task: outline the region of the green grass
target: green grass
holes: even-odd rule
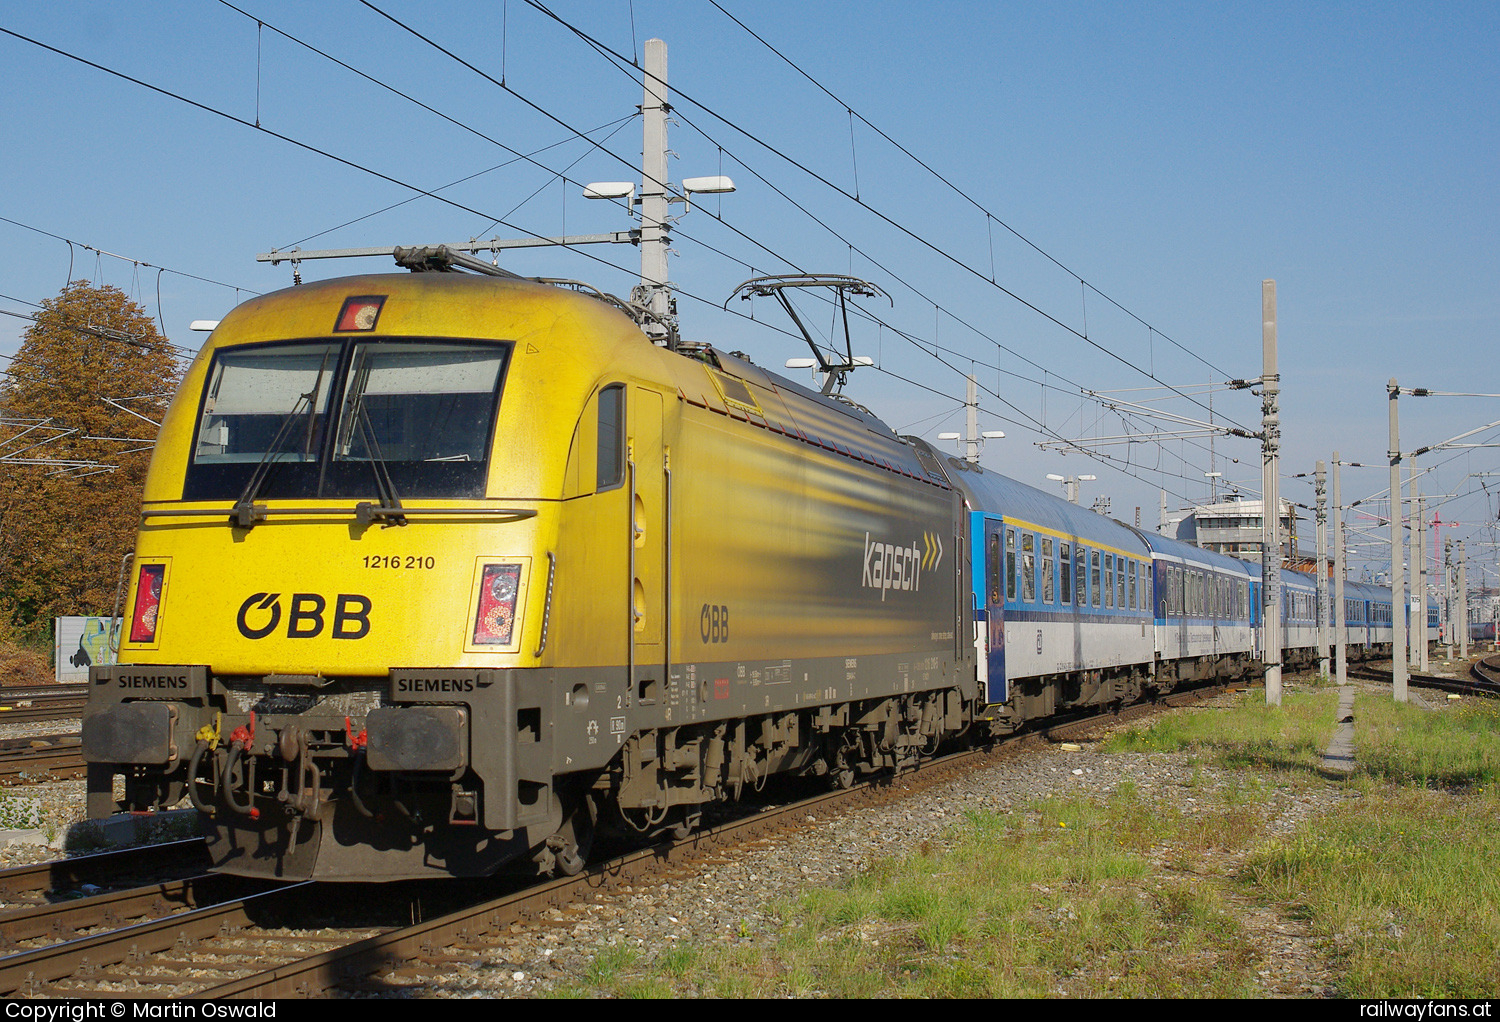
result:
[[[678,996],[745,997],[999,997],[1077,995],[1128,997],[1243,996],[1253,994],[1253,957],[1219,890],[1156,875],[1148,854],[1172,845],[1194,861],[1229,835],[1254,836],[1244,807],[1205,808],[1189,817],[1149,800],[1128,786],[1100,805],[1085,799],[1047,799],[1018,814],[970,812],[959,827],[903,857],[882,859],[837,888],[817,888],[773,908],[780,927],[773,945],[666,951],[642,969],[624,973],[617,958],[565,993],[628,996],[671,989]]]
[[[1328,941],[1346,973],[1345,988],[1352,997],[1489,997],[1500,984],[1500,772],[1500,705],[1477,702],[1435,713],[1366,694],[1356,701],[1356,773],[1349,783],[1361,796],[1287,841],[1265,850],[1250,860],[1247,879],[1273,899],[1303,908],[1318,934]]]
[[[1266,707],[1262,691],[1243,692],[1229,708],[1193,708],[1155,719],[1147,725],[1118,732],[1103,745],[1106,752],[1138,752],[1171,751],[1199,753],[1218,767],[1274,772],[1284,781],[1299,775],[1316,774],[1321,770],[1323,753],[1334,729],[1337,706],[1337,690],[1321,686],[1312,691],[1285,691],[1281,707]]]
[[[1312,953],[1343,997],[1488,997],[1500,981],[1500,706],[1478,705],[1427,711],[1365,696],[1356,704],[1356,772],[1346,780],[1329,779],[1320,760],[1334,729],[1338,690],[1324,686],[1284,693],[1283,707],[1268,708],[1257,691],[1226,707],[1179,712],[1121,732],[1101,750],[1114,756],[1185,754],[1192,769],[1186,798],[1155,798],[1127,781],[1105,798],[1048,798],[1013,812],[975,811],[904,856],[880,859],[838,886],[814,888],[771,909],[776,928],[707,947],[619,952],[597,962],[563,996],[910,998],[1079,997],[1263,997],[1267,947],[1247,927],[1248,907],[1258,906],[1307,930]],[[1293,795],[1314,785],[1337,785],[1346,796],[1334,810],[1275,840],[1263,838],[1272,794]]]

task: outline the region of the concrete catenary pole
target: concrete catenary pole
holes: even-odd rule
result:
[[[1335,631],[1334,639],[1336,647],[1335,660],[1336,680],[1339,685],[1347,684],[1347,623],[1344,586],[1345,578],[1345,543],[1343,527],[1343,508],[1341,503],[1339,451],[1333,453],[1332,497],[1333,501],[1333,516],[1334,584],[1333,604]]]
[[[1408,702],[1406,614],[1406,602],[1403,558],[1405,547],[1402,519],[1404,514],[1400,467],[1398,411],[1397,403],[1399,392],[1397,380],[1392,377],[1388,384],[1390,491],[1391,590],[1392,610],[1392,663],[1393,697],[1396,702]]]
[[[1317,610],[1317,639],[1319,650],[1319,673],[1324,679],[1330,675],[1328,653],[1330,644],[1327,539],[1326,469],[1324,461],[1320,460],[1316,463],[1315,480],[1316,508],[1317,584],[1316,588]]]
[[[1453,540],[1447,539],[1444,545],[1443,578],[1443,594],[1440,604],[1443,628],[1445,657],[1451,660],[1454,652],[1454,597]]]
[[[1417,670],[1425,673],[1430,669],[1428,646],[1428,629],[1426,599],[1427,591],[1427,571],[1425,551],[1425,498],[1418,496],[1418,482],[1413,478],[1412,491],[1416,514],[1416,527],[1412,535],[1413,553],[1412,562],[1417,565],[1414,577],[1412,604],[1412,629],[1415,654],[1413,660]]]
[[[1463,540],[1458,540],[1458,585],[1459,601],[1460,657],[1466,660],[1470,654],[1469,647],[1469,615],[1467,598],[1466,565]]]
[[[642,190],[640,198],[641,300],[660,321],[646,325],[647,333],[658,343],[666,343],[666,330],[658,324],[665,323],[671,314],[668,280],[668,254],[670,246],[668,219],[669,204],[667,156],[667,121],[670,108],[667,84],[667,45],[662,39],[648,39],[644,47],[644,63]]]
[[[1457,604],[1454,598],[1454,584],[1456,576],[1454,574],[1454,540],[1447,540],[1443,545],[1443,640],[1443,652],[1449,660],[1454,659],[1454,647],[1458,641],[1454,636],[1454,609]]]
[[[1263,342],[1262,403],[1263,410],[1262,481],[1263,502],[1262,529],[1262,656],[1265,667],[1266,704],[1281,706],[1282,670],[1282,646],[1280,570],[1281,552],[1279,514],[1279,380],[1277,365],[1276,286],[1274,280],[1264,280],[1262,287]]]

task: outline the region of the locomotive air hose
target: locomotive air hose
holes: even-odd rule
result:
[[[188,774],[188,794],[191,804],[202,813],[211,816],[215,815],[216,808],[201,801],[197,791],[197,777],[204,755],[213,748],[208,741],[201,740],[196,743],[195,751],[191,757]]]
[[[248,774],[247,772],[247,802],[243,805],[237,802],[232,777],[234,770],[245,750],[241,742],[233,742],[231,746],[224,770],[221,776],[224,801],[228,807],[236,812],[253,818],[256,814],[253,805],[253,792],[249,791]]]

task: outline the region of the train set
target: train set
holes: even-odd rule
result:
[[[119,665],[93,668],[83,728],[90,816],[167,807],[186,797],[199,809],[216,869],[242,875],[363,880],[484,875],[512,867],[576,874],[598,829],[689,832],[706,808],[790,772],[847,784],[862,774],[907,768],[951,738],[990,739],[1066,711],[1132,702],[1195,680],[1256,674],[1262,665],[1258,568],[1108,519],[896,433],[858,404],[804,387],[709,345],[656,344],[613,301],[548,283],[446,272],[354,276],[301,285],[241,304],[221,322],[189,369],[159,433],[124,605]],[[1317,661],[1314,578],[1283,573],[1284,663]],[[1347,583],[1350,648],[1378,652],[1392,641],[1389,591]]]

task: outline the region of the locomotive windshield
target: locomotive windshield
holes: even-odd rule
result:
[[[383,339],[339,342],[287,342],[220,350],[209,372],[193,452],[185,479],[184,500],[237,499],[260,472],[255,497],[367,498],[376,493],[385,474],[400,495],[418,497],[482,497],[495,416],[510,351],[509,344],[425,339]]]

